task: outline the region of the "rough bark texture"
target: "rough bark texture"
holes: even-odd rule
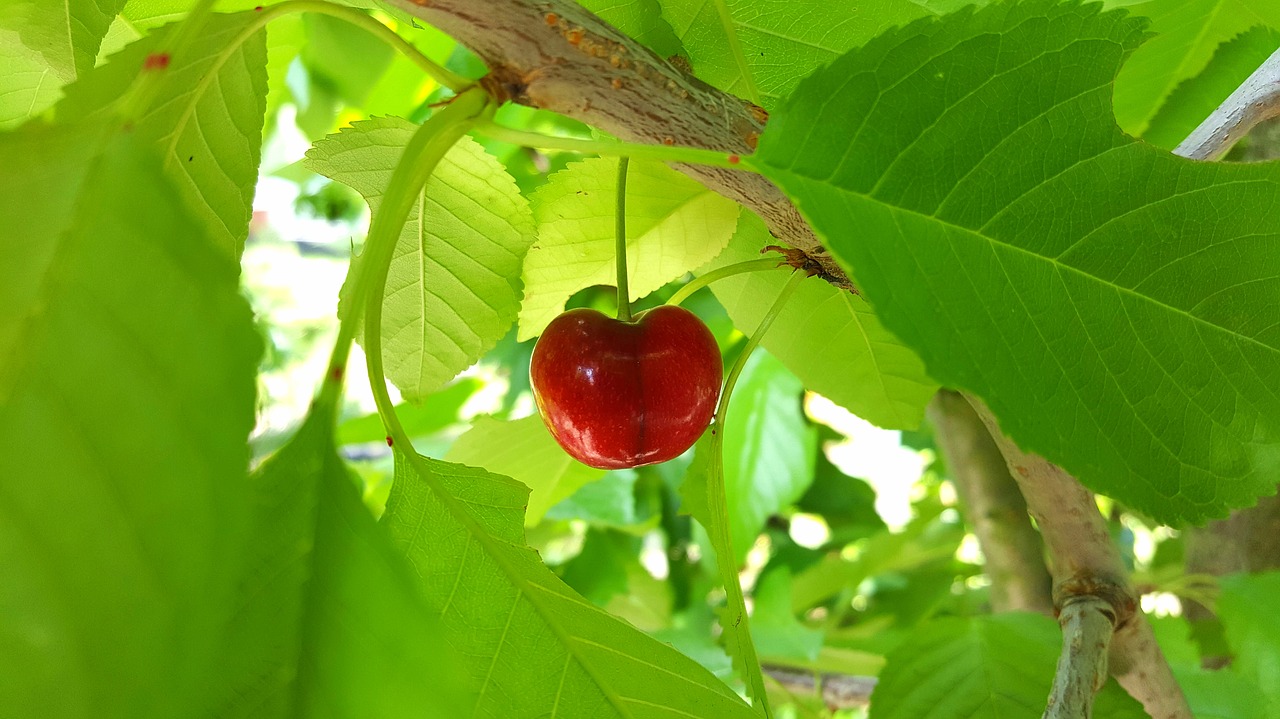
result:
[[[1151,631],[1151,626],[1137,606],[1137,599],[1128,581],[1128,573],[1092,496],[1075,478],[1041,456],[1023,451],[1002,431],[988,407],[977,398],[967,397],[990,431],[1022,491],[1031,515],[1035,518],[1049,552],[1055,603],[1060,609],[1076,601],[1095,598],[1103,601],[1086,604],[1086,609],[1104,613],[1115,628],[1108,654],[1111,674],[1145,709],[1152,719],[1193,719],[1186,699]],[[1096,671],[1096,667],[1076,667],[1085,677]]]
[[[1107,676],[1107,652],[1114,628],[1105,600],[1094,597],[1084,597],[1063,607],[1060,620],[1063,632],[1063,648],[1056,670],[1055,679],[1043,719],[1089,719],[1092,715],[1092,707],[1095,694],[1105,683]]]
[[[960,498],[966,521],[973,530],[985,557],[985,570],[991,581],[990,598],[993,611],[1028,611],[1050,614],[1053,610],[1050,577],[1044,561],[1044,550],[1038,534],[1029,521],[1026,503],[998,447],[981,419],[960,393],[943,389],[934,397],[927,410],[941,450]]]
[[[763,109],[709,86],[661,58],[571,0],[387,0],[392,5],[451,35],[478,55],[491,69],[490,88],[516,102],[557,112],[597,127],[625,141],[697,147],[736,153],[751,153],[768,117]],[[760,214],[775,237],[810,254],[837,285],[849,287],[847,277],[819,242],[797,210],[775,185],[755,173],[700,166],[681,165],[676,168]]]

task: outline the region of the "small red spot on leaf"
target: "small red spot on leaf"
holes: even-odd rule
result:
[[[330,379],[336,382],[341,381],[344,375],[344,367],[341,365],[334,365],[330,371]]]
[[[736,154],[730,154],[727,159],[730,164],[738,164],[740,161],[740,157]]]
[[[143,68],[145,70],[162,70],[168,67],[171,59],[169,53],[162,52],[150,54],[145,58]]]
[[[393,446],[393,440],[391,436],[387,436],[386,438],[386,442],[389,447]]]

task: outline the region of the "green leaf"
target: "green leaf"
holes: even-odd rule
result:
[[[528,205],[503,167],[473,141],[464,137],[443,159],[410,213],[396,247],[387,282],[382,325],[387,375],[408,401],[421,402],[496,345],[514,322],[519,306],[519,269],[534,236]],[[389,179],[416,126],[400,118],[379,118],[359,122],[316,143],[307,154],[306,167],[351,187],[367,199],[375,215]]]
[[[615,234],[617,159],[595,158],[573,163],[553,176],[532,195],[531,202],[538,225],[538,241],[530,250],[524,266],[525,299],[520,314],[518,338],[522,341],[537,336],[563,309],[568,298],[579,290],[598,284],[615,285],[616,277],[614,254]],[[629,164],[626,199],[628,271],[631,299],[638,299],[715,257],[727,244],[737,222],[738,205],[658,162],[634,161]]]
[[[1196,667],[1173,667],[1174,674],[1186,697],[1195,719],[1270,719],[1276,716],[1275,704],[1264,697],[1263,691],[1254,679],[1229,671],[1207,670]]]
[[[1111,495],[1165,523],[1203,521],[1273,490],[1280,460],[1280,328],[1262,308],[1280,305],[1275,245],[1280,233],[1280,164],[1220,165],[1184,161],[1123,135],[1110,120],[1111,76],[1143,36],[1143,23],[1087,5],[1031,1],[916,24],[884,36],[807,80],[774,118],[761,142],[758,163],[798,204],[840,263],[851,271],[887,328],[922,355],[932,378],[984,397],[1014,440],[1066,468],[1092,489]]]
[[[237,48],[231,42],[253,22],[255,14],[251,11],[230,15],[212,15],[204,25],[198,38],[184,53],[175,56],[165,72],[168,76],[147,112],[134,125],[134,133],[158,145],[167,176],[219,246],[232,257],[239,257],[247,235],[258,171],[267,88],[265,34],[259,30]],[[60,119],[110,116],[137,77],[145,59],[178,25],[170,25],[132,44],[65,90],[66,96],[54,109]]]
[[[797,661],[814,661],[823,645],[824,631],[803,625],[796,617],[792,610],[791,587],[792,574],[789,568],[783,567],[766,572],[762,575],[753,592],[753,632],[759,651],[766,659],[775,658]]]
[[[892,26],[950,11],[962,3],[933,0],[871,0],[859,3],[855,9],[844,3],[815,0],[659,0],[664,15],[680,38],[698,77],[719,88],[771,109],[805,76],[836,59],[840,54],[863,44]]]
[[[38,0],[9,0],[0,11],[0,28],[17,31],[23,46],[39,54],[47,68],[57,76],[59,84],[70,82],[93,67],[99,46],[113,20],[125,4],[125,0],[67,0],[57,3],[42,2]]]
[[[723,467],[736,566],[740,566],[769,517],[786,509],[801,497],[813,480],[817,435],[816,430],[805,418],[802,405],[803,384],[768,352],[757,350],[748,360],[730,400],[723,440]]]
[[[439,623],[429,611],[405,561],[362,503],[353,477],[335,451],[329,419],[322,413],[309,417],[295,437],[256,471],[250,481],[256,495],[248,564],[240,584],[237,611],[226,637],[215,715],[219,717],[434,717],[446,719],[465,715],[464,682],[450,647],[441,640]]]
[[[387,70],[391,63],[395,51],[381,39],[343,19],[311,13],[303,16],[306,38],[300,55],[309,72],[312,80],[353,107],[362,107],[372,87]]]
[[[1150,31],[1155,35],[1136,51],[1115,77],[1115,115],[1121,128],[1135,136],[1144,136],[1153,117],[1180,84],[1200,74],[1206,69],[1219,45],[1260,24],[1280,31],[1280,4],[1270,0],[1151,0],[1126,6],[1126,10],[1151,18]]]
[[[667,21],[663,18],[659,0],[579,0],[579,4],[603,19],[628,36],[646,46],[663,58],[685,54],[684,48]]]
[[[1143,139],[1152,144],[1168,149],[1175,148],[1267,59],[1280,45],[1280,29],[1257,26],[1220,45],[1201,73],[1183,82],[1172,92],[1152,119]]]
[[[762,345],[801,379],[805,387],[826,397],[882,428],[915,429],[921,424],[924,408],[937,390],[937,384],[927,376],[922,359],[884,328],[865,299],[821,281],[804,282],[795,292],[762,341]],[[787,281],[791,270],[785,267],[772,272],[751,272],[717,281],[710,287],[737,326],[745,331],[758,325]],[[759,217],[749,213],[742,221],[728,249],[704,270],[753,259],[772,239]]]
[[[0,27],[0,104],[0,130],[13,128],[50,107],[60,96],[61,79],[38,54],[21,44],[18,32]]]
[[[544,516],[548,519],[577,520],[617,527],[629,527],[640,523],[636,508],[635,487],[638,473],[633,470],[617,470],[604,473],[602,478],[587,483],[577,489],[572,495],[549,508]]]
[[[9,219],[0,241],[0,438],[0,664],[0,705],[42,718],[200,716],[220,632],[228,620],[247,505],[245,442],[254,422],[256,369],[261,350],[248,305],[238,291],[238,268],[219,252],[164,179],[150,144],[127,132],[116,137],[93,123],[68,128],[38,124],[0,138],[0,216]]]
[[[1275,599],[1280,593],[1280,572],[1244,574],[1226,577],[1221,581],[1222,592],[1218,605],[1218,612],[1225,629],[1227,639],[1234,653],[1233,670],[1254,681],[1260,686],[1273,707],[1280,707],[1280,619],[1273,610]]]
[[[1042,715],[1052,680],[1061,642],[1061,633],[1053,620],[1037,614],[1009,613],[968,619],[943,619],[926,624],[890,654],[871,700],[870,719],[1011,719],[1033,719]],[[1112,680],[1096,695],[1093,716],[1097,719],[1147,719],[1143,708]]]
[[[514,480],[482,471],[396,451],[397,475],[383,522],[415,569],[423,592],[442,621],[446,639],[468,658],[467,667],[480,692],[474,716],[537,717],[549,715],[639,719],[680,716],[750,719],[757,715],[727,687],[688,658],[601,611],[569,589],[544,567],[536,553],[524,544],[521,511],[528,491]]]
[[[580,487],[603,477],[604,471],[586,466],[571,457],[556,443],[540,417],[536,414],[519,420],[504,421],[488,417],[477,417],[470,429],[457,439],[445,456],[449,461],[481,468],[519,481],[531,489],[525,521],[528,526],[536,525],[552,506],[574,494]]]
[[[482,382],[475,378],[464,378],[430,395],[420,404],[401,403],[394,408],[407,435],[411,437],[421,437],[441,431],[458,422],[460,409],[482,387]],[[370,414],[344,421],[339,426],[336,434],[337,444],[342,445],[383,441],[387,433],[380,415],[375,412]]]

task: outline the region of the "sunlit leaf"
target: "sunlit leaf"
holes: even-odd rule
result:
[[[938,388],[926,374],[922,360],[884,327],[864,298],[821,281],[804,281],[784,306],[761,344],[801,379],[807,389],[817,392],[876,425],[892,429],[916,429],[923,418],[924,408]],[[748,333],[757,326],[785,284],[792,270],[785,266],[773,272],[753,272],[719,280],[711,287],[737,327]],[[753,213],[745,216],[727,250],[703,270],[758,258],[760,249],[774,241],[763,224]]]
[[[1123,6],[1130,12],[1150,18],[1151,39],[1136,50],[1115,76],[1115,116],[1121,128],[1136,136],[1144,136],[1153,117],[1180,84],[1205,70],[1219,45],[1260,24],[1280,31],[1280,4],[1270,0],[1151,0],[1135,3],[1112,0],[1110,4]]]
[[[823,643],[823,631],[805,626],[798,620],[793,612],[791,594],[791,571],[784,567],[767,572],[761,577],[753,593],[753,633],[760,652],[764,657],[806,661],[815,660]]]
[[[39,54],[23,45],[16,31],[0,27],[0,129],[9,129],[44,111],[60,97],[61,80]]]
[[[8,0],[0,10],[0,28],[17,32],[22,45],[40,55],[45,65],[58,77],[58,84],[72,81],[93,67],[99,46],[115,16],[125,4],[125,0],[66,0],[56,3],[41,2],[37,0]]]
[[[684,48],[663,16],[659,0],[579,0],[579,3],[631,38],[650,48],[661,57],[666,58],[684,54]]]
[[[519,305],[519,269],[534,234],[527,204],[503,166],[466,137],[445,156],[411,210],[396,247],[387,282],[382,328],[387,375],[408,400],[419,401],[452,379],[497,344],[514,322]],[[375,214],[394,169],[416,126],[397,117],[361,121],[319,142],[307,153],[307,167],[355,189],[366,198]]]
[[[617,159],[597,158],[571,164],[534,193],[531,201],[538,226],[538,239],[529,252],[523,270],[525,297],[520,312],[519,339],[535,337],[561,312],[572,293],[597,284],[615,285],[615,235]],[[628,170],[626,207],[629,287],[632,299],[638,299],[719,255],[733,233],[739,209],[736,204],[658,162],[632,161]]]
[[[196,41],[162,70],[166,78],[148,110],[133,126],[136,134],[155,143],[163,158],[166,175],[227,255],[238,258],[247,236],[258,172],[267,87],[265,34],[257,31],[238,48],[231,43],[253,20],[255,13],[249,12],[209,17]],[[177,25],[171,25],[134,43],[66,89],[66,96],[54,109],[59,118],[105,117],[115,112],[122,97],[143,70],[145,59]]]
[[[1169,96],[1151,120],[1143,138],[1147,142],[1169,149],[1175,148],[1267,59],[1280,47],[1280,28],[1258,26],[1222,44],[1201,73],[1179,85]]]
[[[406,433],[411,437],[425,436],[442,430],[458,422],[460,409],[481,387],[482,383],[474,378],[464,378],[429,396],[419,405],[404,403],[396,406],[396,413]],[[340,424],[337,430],[336,440],[339,445],[383,441],[386,435],[385,425],[378,413],[374,413],[350,419]]]
[[[510,477],[531,488],[525,521],[529,525],[537,524],[550,507],[574,494],[581,486],[603,477],[604,471],[586,466],[569,456],[554,440],[540,416],[534,415],[519,420],[505,421],[487,417],[476,418],[470,429],[456,440],[445,457],[452,462],[485,469],[493,473]]]

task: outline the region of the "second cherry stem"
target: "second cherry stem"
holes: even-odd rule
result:
[[[617,178],[615,225],[615,253],[617,284],[617,317],[620,321],[629,322],[632,318],[630,303],[628,278],[625,210],[626,186],[629,162],[628,157],[619,158]]]

